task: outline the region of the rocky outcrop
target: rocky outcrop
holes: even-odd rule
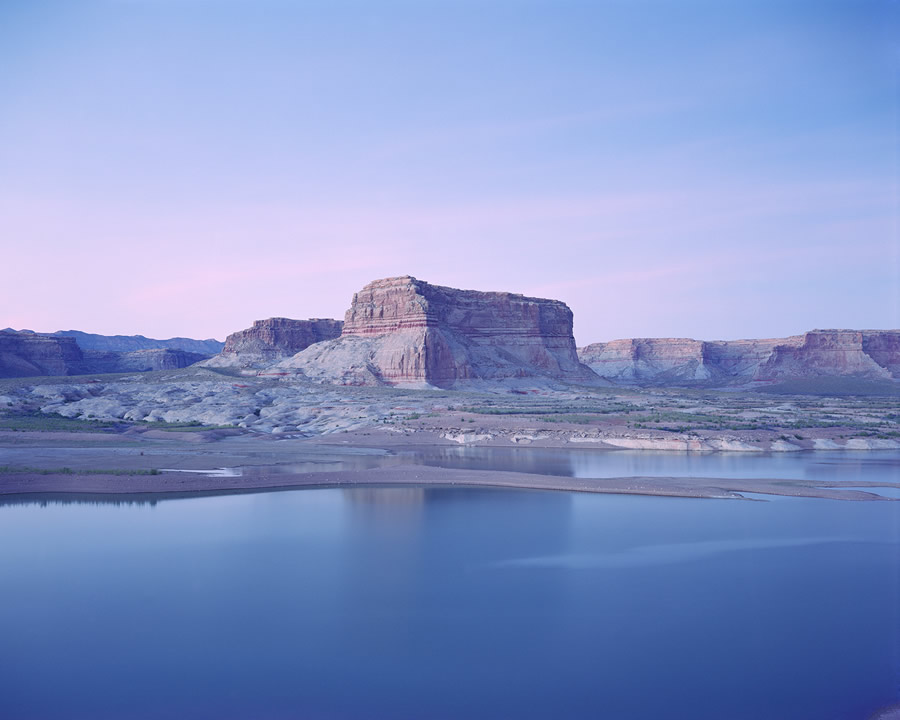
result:
[[[893,378],[900,378],[900,331],[867,331],[862,334],[862,351],[881,367],[888,371]]]
[[[580,359],[599,375],[612,380],[628,384],[640,384],[648,382],[689,382],[709,380],[711,373],[705,362],[704,342],[684,338],[652,339],[627,339],[595,344],[579,350]]]
[[[754,380],[772,381],[823,376],[847,376],[877,380],[892,379],[892,373],[864,351],[865,332],[849,330],[818,330],[804,334],[800,343],[780,344],[776,346],[769,357],[756,369]],[[895,365],[900,359],[895,356],[892,360]]]
[[[90,350],[83,351],[83,360],[69,365],[70,374],[94,374],[140,372],[177,369],[183,368],[207,359],[210,355],[170,349],[149,349],[130,352],[109,352]]]
[[[779,339],[723,341],[700,341],[679,338],[635,339],[598,343],[579,349],[580,359],[600,376],[622,384],[699,386],[742,385],[828,377],[841,377],[872,380],[890,380],[900,378],[900,331],[815,330],[802,335]]]
[[[0,331],[0,377],[59,376],[110,373],[137,372],[182,368],[208,358],[210,355],[167,349],[153,349],[125,352],[82,350],[73,337],[37,334],[30,332]]]
[[[117,335],[110,336],[83,332],[75,330],[56,331],[52,336],[73,337],[83,351],[90,350],[120,352],[132,352],[141,350],[162,349],[178,350],[206,355],[213,355],[220,352],[224,346],[223,342],[213,339],[199,340],[180,337],[165,339],[148,338],[141,335],[133,335],[129,336]]]
[[[432,285],[409,276],[374,281],[355,294],[339,339],[315,345],[276,366],[283,370],[300,371],[315,380],[344,384],[437,386],[446,388],[473,381],[484,381],[540,379],[552,381],[597,382],[598,378],[578,360],[572,330],[572,312],[563,302],[502,292],[479,292]]]
[[[290,357],[316,343],[336,338],[341,335],[343,321],[316,318],[307,320],[298,320],[286,318],[271,318],[255,321],[250,328],[233,333],[227,337],[222,353],[203,364],[212,367],[264,367],[285,358]]]
[[[73,338],[52,337],[30,333],[23,333],[0,331],[0,377],[61,376],[70,374],[70,364],[82,361],[82,352]]]

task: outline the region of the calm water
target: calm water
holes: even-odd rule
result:
[[[24,503],[0,506],[0,718],[568,718],[732,720],[862,720],[877,707],[900,700],[900,503],[779,498],[776,502],[725,501],[479,489],[370,488],[346,490],[313,490],[172,500],[152,504]]]
[[[445,467],[470,469],[505,470],[582,478],[629,477],[636,476],[659,477],[771,478],[838,481],[853,481],[900,482],[900,451],[814,451],[783,453],[715,453],[575,450],[567,449],[544,449],[521,447],[432,447],[400,455],[412,462]]]

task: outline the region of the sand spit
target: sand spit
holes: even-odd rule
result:
[[[866,491],[864,487],[885,487],[886,483],[861,483],[853,485],[769,479],[727,479],[664,477],[576,478],[502,471],[446,469],[438,467],[411,465],[398,465],[372,469],[329,472],[288,473],[260,468],[249,474],[223,474],[210,469],[210,474],[175,472],[162,472],[157,475],[11,473],[0,477],[0,495],[15,495],[49,493],[106,494],[199,493],[358,486],[468,486],[699,498],[744,499],[742,492],[771,495],[842,500],[892,500]]]

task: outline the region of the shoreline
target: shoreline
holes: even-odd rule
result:
[[[391,465],[373,469],[296,473],[264,472],[232,476],[216,476],[170,472],[153,475],[54,473],[11,473],[0,476],[0,497],[56,495],[96,495],[193,496],[203,493],[248,493],[286,490],[388,486],[397,487],[472,487],[522,489],[628,495],[749,500],[740,493],[748,493],[777,496],[859,501],[892,501],[896,499],[866,492],[865,488],[900,487],[900,483],[836,483],[793,480],[666,477],[578,478],[506,471],[450,469],[423,465]]]

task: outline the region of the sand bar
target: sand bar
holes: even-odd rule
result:
[[[81,494],[145,494],[202,493],[357,486],[462,486],[551,490],[698,498],[743,499],[741,492],[781,496],[865,501],[890,499],[865,491],[865,483],[852,488],[842,484],[760,479],[660,477],[578,478],[499,471],[450,469],[426,466],[397,465],[372,469],[329,472],[289,473],[260,471],[238,476],[213,476],[180,473],[140,474],[16,473],[0,475],[0,495],[76,493]],[[874,487],[884,487],[883,483],[870,483]]]

